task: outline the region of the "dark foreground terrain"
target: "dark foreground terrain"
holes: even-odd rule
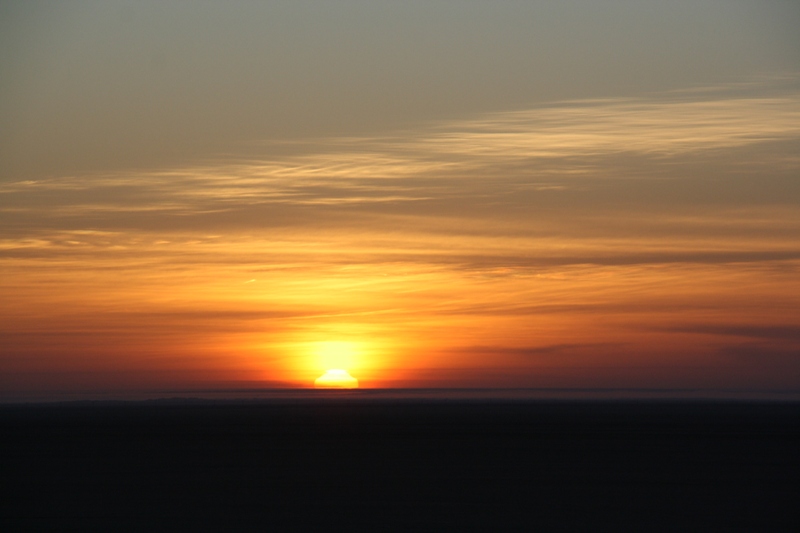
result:
[[[164,402],[0,406],[0,487],[0,531],[177,531],[306,530],[433,531],[621,531],[800,531],[800,403],[630,402],[519,402],[363,401],[327,399],[323,401],[212,402]]]

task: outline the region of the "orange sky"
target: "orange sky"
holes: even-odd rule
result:
[[[460,111],[458,116],[365,133],[270,140],[246,151],[141,166],[5,177],[0,183],[0,400],[50,394],[253,387],[309,387],[328,368],[345,368],[365,387],[692,388],[775,391],[800,389],[800,87],[795,73],[771,73],[724,83],[696,84],[633,95],[550,100],[493,111]]]

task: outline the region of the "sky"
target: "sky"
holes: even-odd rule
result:
[[[704,389],[746,393],[800,391],[800,33],[800,4],[787,0],[429,1],[339,0],[245,1],[0,1],[0,400],[122,392],[309,387],[329,369],[345,369],[365,388]]]

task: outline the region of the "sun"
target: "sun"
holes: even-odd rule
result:
[[[350,375],[346,370],[338,369],[329,369],[321,376],[315,380],[315,388],[336,388],[347,389],[358,388],[358,380]]]

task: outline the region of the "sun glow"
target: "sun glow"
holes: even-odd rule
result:
[[[347,389],[354,388],[358,388],[358,380],[350,375],[346,370],[338,369],[331,369],[315,380],[315,388],[343,388]]]
[[[355,344],[350,342],[332,341],[318,343],[315,350],[317,356],[318,366],[325,369],[350,368],[357,366],[356,355],[358,350]]]

